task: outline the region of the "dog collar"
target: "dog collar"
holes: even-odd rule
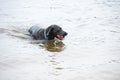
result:
[[[44,28],[44,37],[46,41],[48,39],[46,34],[46,30]]]

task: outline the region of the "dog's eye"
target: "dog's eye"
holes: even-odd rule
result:
[[[59,32],[60,32],[60,30],[56,31]]]

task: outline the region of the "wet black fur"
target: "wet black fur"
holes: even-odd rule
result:
[[[49,28],[44,29],[37,26],[32,26],[29,30],[30,34],[34,39],[39,40],[53,40],[55,37],[58,38],[57,35],[61,34],[63,37],[64,38],[68,33],[64,31],[63,31],[61,27],[57,25],[52,25],[48,27]]]

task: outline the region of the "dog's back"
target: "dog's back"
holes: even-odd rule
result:
[[[42,36],[44,33],[44,29],[39,27],[40,26],[32,26],[29,30],[29,31],[31,35],[32,37],[33,35],[33,38],[38,40],[44,38],[44,36]]]

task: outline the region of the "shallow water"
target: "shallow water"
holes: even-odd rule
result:
[[[12,29],[12,30],[1,28],[0,29],[0,33],[5,34],[3,33],[7,33],[9,36],[14,37],[20,39],[26,40],[30,42],[32,44],[36,44],[40,46],[41,47],[42,47],[51,52],[60,52],[64,50],[65,46],[65,44],[63,42],[56,39],[47,41],[43,40],[34,40],[30,35],[27,30],[23,30],[16,28],[18,29]]]
[[[60,1],[52,0],[24,0],[25,1],[19,0],[15,1],[15,0],[10,1],[6,0],[1,0],[0,3],[0,60],[0,80],[119,80],[120,78],[120,50],[120,13],[119,6],[120,2],[118,0],[112,1],[114,0],[90,0],[92,1],[84,0],[58,0]],[[61,26],[68,34],[64,40],[59,42],[52,41],[44,42],[46,41],[34,40],[32,38],[27,31],[31,26],[36,24],[41,26],[44,28],[52,24],[57,24]]]

